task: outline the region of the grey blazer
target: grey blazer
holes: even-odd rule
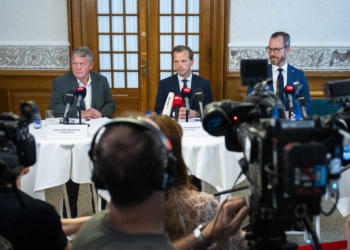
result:
[[[116,108],[115,102],[112,96],[107,78],[97,73],[90,72],[92,92],[91,107],[99,111],[104,117],[111,118]],[[62,75],[53,80],[52,87],[52,92],[49,107],[49,109],[53,110],[55,117],[62,117],[64,114],[66,106],[65,98],[68,90],[76,90],[79,86],[77,80],[71,71],[69,73]],[[75,100],[70,109],[70,110],[67,116],[77,118],[76,100]],[[82,100],[81,105],[81,109],[84,110],[86,109],[84,102]]]

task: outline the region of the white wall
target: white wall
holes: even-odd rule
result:
[[[271,34],[277,31],[285,31],[291,35],[291,46],[316,47],[350,47],[350,0],[297,0],[289,1],[285,0],[281,1],[277,0],[231,0],[230,31],[230,39],[229,46],[241,47],[258,46],[267,46]]]
[[[67,9],[67,0],[0,0],[0,69],[69,69],[68,55],[69,51],[68,24]]]
[[[67,0],[0,0],[0,46],[7,45],[11,45],[15,46],[20,45],[62,45],[66,46],[69,45],[68,34]]]
[[[231,0],[230,5],[230,30],[229,43],[230,63],[229,70],[239,70],[239,60],[249,58],[268,58],[264,49],[268,44],[271,34],[277,31],[283,31],[289,33],[291,37],[291,52],[289,61],[296,66],[305,70],[350,70],[350,0],[282,0]]]

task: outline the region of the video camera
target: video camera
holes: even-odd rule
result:
[[[34,137],[29,132],[28,125],[33,121],[36,108],[36,104],[31,101],[20,103],[20,116],[12,113],[4,113],[0,115],[0,188],[15,180],[24,167],[32,166],[36,161],[36,146]]]
[[[216,136],[225,136],[226,148],[231,151],[243,152],[244,156],[239,162],[243,172],[246,176],[250,183],[251,194],[250,199],[250,230],[246,235],[250,249],[297,249],[296,245],[286,241],[285,231],[291,230],[293,221],[302,220],[308,230],[313,236],[315,245],[317,240],[308,217],[321,213],[321,197],[325,194],[327,187],[329,192],[338,194],[338,187],[337,180],[339,179],[341,166],[349,163],[350,133],[349,135],[350,114],[342,109],[337,114],[307,117],[302,120],[291,120],[285,119],[283,103],[279,99],[268,87],[269,80],[261,82],[256,82],[257,74],[253,74],[253,79],[242,79],[244,83],[248,82],[255,90],[241,102],[226,100],[209,104],[204,108],[203,127],[209,134]],[[331,94],[338,91],[338,84],[343,90],[346,83],[349,93],[350,87],[350,81],[326,83],[324,91]],[[268,70],[265,64],[261,64],[261,59],[256,65],[252,59],[247,65],[242,59],[241,65],[256,67]],[[334,104],[340,103],[347,107],[348,103],[333,101]],[[343,99],[338,96],[331,101]]]

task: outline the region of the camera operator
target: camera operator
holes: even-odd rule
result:
[[[104,133],[96,132],[89,154],[94,164],[93,180],[98,188],[106,187],[111,196],[111,206],[109,211],[104,210],[94,216],[80,230],[73,244],[73,249],[156,249],[205,249],[208,238],[215,240],[221,237],[231,235],[238,231],[242,222],[248,211],[243,198],[234,197],[222,205],[215,217],[196,237],[202,237],[200,242],[192,233],[172,243],[164,232],[164,207],[168,190],[172,184],[174,176],[174,166],[176,159],[173,154],[171,144],[153,121],[144,117],[120,117],[102,127]],[[95,143],[97,136],[99,140]]]
[[[70,249],[70,245],[66,236],[76,233],[84,222],[91,217],[83,217],[75,219],[61,219],[52,205],[40,200],[35,199],[20,190],[21,178],[30,171],[28,166],[33,165],[36,161],[35,140],[33,136],[29,133],[28,124],[33,121],[34,113],[36,106],[34,102],[20,103],[21,116],[10,113],[5,113],[0,116],[0,235],[10,241],[15,250],[22,249]]]
[[[0,234],[11,242],[15,249],[70,249],[70,243],[66,237],[77,232],[84,222],[88,220],[91,217],[83,217],[71,219],[61,219],[52,205],[43,201],[35,199],[21,191],[18,190],[20,198],[17,197],[16,192],[12,185],[10,183],[0,188]],[[29,172],[29,168],[25,166],[17,177],[15,182],[16,188],[20,189],[20,182],[22,177]],[[24,207],[20,204],[23,202]]]

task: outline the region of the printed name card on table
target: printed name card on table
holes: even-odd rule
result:
[[[50,139],[81,139],[88,138],[88,125],[86,124],[76,124],[68,125],[61,124],[57,125],[47,125],[47,138]]]
[[[201,122],[179,122],[179,123],[181,126],[183,131],[183,135],[187,137],[194,137],[199,136],[197,137],[206,136],[210,136],[203,128]]]

